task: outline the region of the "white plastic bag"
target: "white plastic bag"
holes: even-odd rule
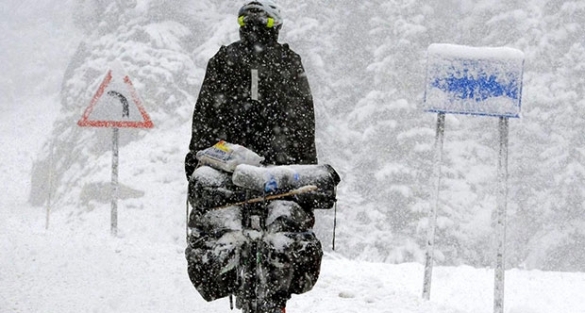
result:
[[[246,164],[256,166],[260,166],[264,158],[243,146],[226,142],[222,140],[213,146],[204,150],[197,152],[196,157],[202,165],[207,165],[217,169],[232,173],[239,164]]]

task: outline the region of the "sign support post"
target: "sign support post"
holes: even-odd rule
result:
[[[112,166],[111,189],[111,234],[117,237],[118,229],[118,209],[119,187],[118,177],[119,161],[119,128],[152,128],[153,124],[148,114],[144,108],[128,76],[124,74],[121,65],[117,65],[116,72],[108,71],[102,83],[99,87],[90,104],[77,124],[82,127],[98,127],[113,128],[112,147]]]
[[[494,313],[503,313],[504,305],[505,269],[505,253],[506,231],[507,198],[508,192],[507,184],[508,176],[508,118],[504,117],[500,117],[499,123],[500,141],[498,167],[498,174],[497,174],[499,186],[496,232],[497,230],[497,251],[495,271],[494,302]]]
[[[432,197],[433,203],[433,207],[429,214],[428,219],[429,228],[427,236],[426,246],[425,267],[423,290],[423,299],[430,300],[430,293],[432,276],[434,247],[435,234],[436,230],[437,215],[439,203],[440,179],[440,168],[442,161],[445,123],[445,113],[437,113],[437,121],[435,143],[434,150],[435,148],[434,160],[433,164],[434,168],[433,175],[435,184]]]
[[[423,288],[423,298],[429,301],[431,285],[436,226],[439,202],[440,180],[440,167],[442,160],[442,151],[445,113],[499,117],[499,129],[500,137],[497,176],[498,186],[497,218],[496,223],[497,250],[494,269],[494,313],[504,313],[506,217],[508,189],[508,118],[518,118],[520,114],[524,53],[518,50],[509,48],[492,48],[488,47],[478,48],[444,44],[432,44],[428,50],[428,63],[425,96],[426,111],[439,114],[435,147],[434,168],[435,184],[432,196],[433,206],[429,214],[429,228],[427,236],[427,247]]]
[[[50,216],[52,207],[53,179],[54,157],[54,139],[51,143],[50,147],[49,158],[49,167],[48,196],[46,214],[46,230],[50,229],[49,228],[50,222]]]
[[[117,205],[119,188],[118,181],[119,152],[119,146],[118,148],[119,138],[119,128],[115,127],[113,129],[112,154],[112,170],[111,193],[111,233],[113,236],[117,236],[117,224],[118,220]]]

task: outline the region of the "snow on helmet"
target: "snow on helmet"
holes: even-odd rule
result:
[[[274,2],[270,0],[256,0],[247,2],[239,11],[238,16],[238,24],[242,27],[248,24],[260,24],[264,25],[268,28],[272,28],[279,29],[283,22],[280,7]]]

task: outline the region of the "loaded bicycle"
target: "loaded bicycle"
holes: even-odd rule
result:
[[[208,163],[196,169],[190,182],[189,202],[192,209],[187,206],[187,235],[188,245],[186,252],[190,280],[206,301],[229,297],[232,310],[234,306],[246,313],[282,313],[291,294],[299,294],[309,291],[315,284],[319,275],[322,255],[321,245],[312,230],[314,223],[313,209],[327,209],[333,207],[335,200],[335,188],[341,179],[330,165],[303,165],[267,166],[240,164],[234,167],[231,173]]]

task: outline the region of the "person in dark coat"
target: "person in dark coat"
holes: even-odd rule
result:
[[[230,173],[204,166],[198,166],[197,153],[210,147],[221,141],[243,146],[264,158],[264,165],[318,164],[315,143],[315,122],[313,101],[307,77],[299,55],[286,44],[278,43],[279,32],[282,26],[282,19],[279,7],[269,0],[247,2],[239,11],[240,40],[220,49],[209,62],[193,115],[192,135],[185,161],[185,169],[189,185],[189,200],[193,208],[187,225],[191,230],[186,254],[189,276],[193,284],[206,301],[210,301],[234,294],[239,298],[246,287],[232,267],[238,251],[246,251],[247,244],[241,223],[242,209],[236,205],[218,209],[215,201],[220,193],[232,187]],[[312,231],[314,220],[313,207],[302,207],[294,201],[273,201],[267,206],[266,233],[262,238],[263,269],[267,302],[261,312],[284,312],[286,304],[292,293],[300,294],[311,290],[318,278],[322,256],[322,246]],[[208,181],[219,182],[218,185],[204,185]],[[206,179],[211,174],[215,179]]]
[[[219,52],[209,61],[206,73],[195,108],[192,126],[192,137],[185,162],[186,174],[190,176],[197,163],[195,153],[211,146],[221,140],[244,146],[265,158],[265,163],[276,165],[299,164],[317,164],[315,144],[315,123],[313,101],[307,77],[299,55],[290,49],[289,44],[281,44],[277,41],[282,22],[279,10],[275,9],[271,10],[267,1],[254,2],[257,6],[245,5],[240,12],[239,17],[241,40],[220,48]],[[268,7],[270,12],[263,11]]]

